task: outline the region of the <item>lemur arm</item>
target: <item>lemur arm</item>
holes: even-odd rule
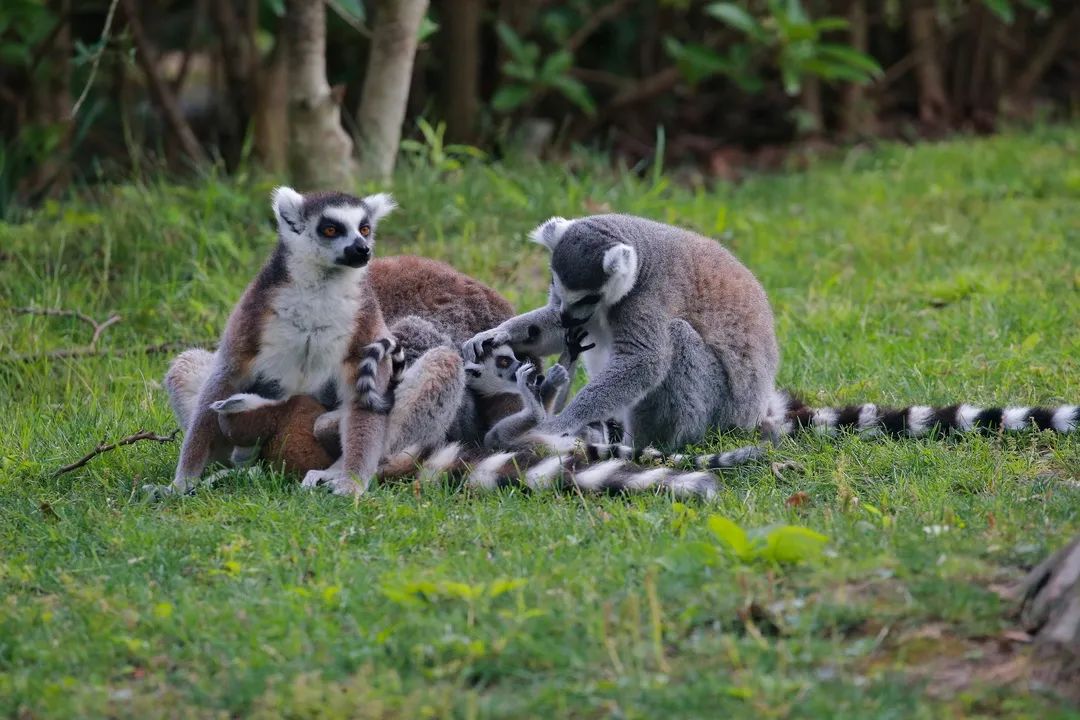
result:
[[[663,381],[671,365],[673,350],[670,343],[665,343],[657,328],[665,326],[662,321],[634,324],[636,335],[616,335],[610,349],[611,357],[605,368],[588,382],[561,413],[541,424],[537,431],[554,434],[576,434],[591,423],[605,421],[613,417],[620,417],[626,409],[632,407]]]
[[[581,354],[595,347],[595,343],[585,345],[583,341],[588,332],[582,327],[575,327],[565,331],[564,338],[565,346],[556,366],[563,368],[566,377],[552,389],[551,376],[546,377],[540,388],[541,399],[548,414],[557,414],[562,412],[566,404],[573,379],[576,373],[577,361]]]
[[[541,396],[535,385],[536,369],[531,363],[525,363],[517,371],[516,376],[518,392],[521,398],[523,407],[519,412],[504,418],[494,425],[485,435],[484,446],[490,449],[507,448],[521,436],[541,423],[548,415]],[[557,373],[556,366],[551,370]],[[562,387],[555,387],[557,392]]]
[[[462,353],[467,362],[477,362],[485,353],[484,343],[496,346],[509,343],[512,350],[519,356],[530,354],[538,356],[550,355],[562,350],[564,344],[563,331],[560,324],[559,313],[557,306],[550,304],[507,320],[497,327],[478,334],[466,342],[462,348]]]

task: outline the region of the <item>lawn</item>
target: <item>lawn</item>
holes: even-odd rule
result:
[[[93,188],[82,200],[51,203],[0,232],[0,715],[18,717],[685,717],[872,717],[1069,716],[1069,707],[1024,678],[1030,647],[1010,638],[1009,605],[995,593],[1080,529],[1080,437],[1041,433],[902,441],[796,436],[773,451],[772,461],[724,473],[722,493],[711,503],[678,503],[665,496],[608,497],[504,492],[481,496],[450,487],[378,486],[357,501],[301,492],[295,481],[275,475],[235,476],[186,498],[147,504],[136,488],[170,479],[179,443],[138,443],[107,453],[69,474],[53,474],[100,443],[145,429],[167,434],[176,427],[159,383],[170,356],[141,350],[164,342],[213,343],[236,297],[272,247],[267,178],[208,177],[187,185],[157,183]],[[402,170],[392,188],[402,208],[380,226],[378,254],[416,253],[439,258],[497,287],[522,310],[543,302],[548,282],[544,251],[523,239],[545,217],[617,210],[685,225],[722,240],[759,276],[774,302],[783,357],[781,383],[815,402],[1055,404],[1080,398],[1080,129],[1074,127],[931,145],[854,150],[795,173],[705,189],[683,187],[659,172],[615,173],[586,155],[560,165],[494,164],[443,176],[423,167]],[[822,558],[789,566],[736,559],[709,529],[715,515],[753,531],[784,523],[806,527],[830,539]],[[20,314],[26,306],[75,309],[101,321],[116,312],[122,319],[103,331],[94,356],[25,358],[87,345],[93,328],[76,318]],[[753,438],[732,434],[711,437],[701,449],[729,449]]]

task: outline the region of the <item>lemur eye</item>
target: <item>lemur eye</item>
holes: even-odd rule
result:
[[[332,225],[325,225],[321,230],[321,234],[325,237],[329,238],[336,237],[338,232],[336,227]]]
[[[510,359],[508,357],[503,356],[496,358],[496,366],[501,369],[505,369],[509,367],[511,363]]]
[[[365,237],[365,238],[369,236],[371,232],[371,229],[369,225],[364,225],[359,228],[359,232],[361,236]]]

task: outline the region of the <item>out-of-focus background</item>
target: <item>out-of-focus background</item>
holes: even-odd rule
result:
[[[1074,114],[1080,97],[1080,4],[1070,0],[750,0],[735,2],[656,0],[268,0],[3,0],[0,11],[0,214],[37,204],[76,183],[189,171],[212,164],[229,173],[257,166],[307,185],[339,184],[344,177],[388,176],[400,154],[451,169],[464,158],[521,154],[557,158],[578,145],[609,154],[613,162],[640,171],[659,158],[690,182],[739,179],[748,172],[788,168],[808,151],[880,138],[916,140],[957,132],[991,133],[1004,123],[1060,119]]]

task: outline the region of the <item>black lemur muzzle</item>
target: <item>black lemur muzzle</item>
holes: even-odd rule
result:
[[[344,248],[342,256],[337,261],[338,264],[342,264],[354,268],[362,267],[367,264],[371,256],[371,252],[368,247],[359,242],[356,242]]]

